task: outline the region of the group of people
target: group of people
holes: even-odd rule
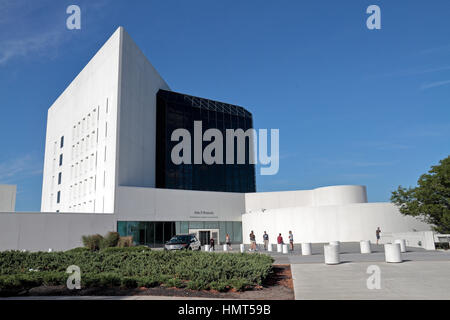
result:
[[[250,250],[248,251],[255,251],[257,250],[256,241],[256,237],[253,230],[252,230],[249,236],[250,238]],[[265,230],[263,236],[264,249],[268,251],[269,241],[269,236]],[[290,251],[294,251],[294,240],[292,231],[289,231],[289,241]],[[277,243],[280,244],[284,244],[284,241],[281,233],[280,232],[277,238]]]
[[[253,230],[252,230],[249,236],[251,245],[250,246],[250,250],[248,251],[255,251],[257,250],[256,241],[256,236]],[[263,236],[264,249],[268,251],[269,241],[269,236],[265,230]],[[290,251],[294,251],[294,240],[292,231],[289,231],[288,238],[289,236],[289,243]],[[231,241],[230,235],[227,233],[225,238],[225,242],[228,247],[229,250],[232,250]],[[277,243],[280,244],[284,244],[284,241],[281,233],[280,232],[277,238]],[[377,245],[380,239],[380,235],[381,231],[379,226],[376,231]],[[212,250],[215,250],[215,242],[213,238],[211,238],[210,241],[210,246]]]
[[[225,242],[228,247],[229,250],[232,250],[231,241],[230,235],[227,233],[225,238]],[[210,246],[210,250],[216,251],[215,250],[215,242],[214,238],[211,237],[209,242]]]

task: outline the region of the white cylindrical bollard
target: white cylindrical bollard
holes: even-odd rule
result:
[[[395,243],[393,244],[389,243],[384,245],[385,253],[385,261],[389,263],[398,263],[402,262],[401,251],[401,247],[399,243]]]
[[[303,255],[312,255],[312,248],[311,243],[301,243],[302,256]]]
[[[245,245],[244,244],[240,244],[240,252],[243,253],[245,252]]]
[[[404,239],[398,239],[393,242],[396,243],[400,244],[400,248],[402,253],[405,253],[406,251],[406,240]]]
[[[333,245],[337,246],[338,250],[339,253],[340,251],[340,241],[331,241],[330,240],[329,245]]]
[[[282,252],[282,244],[277,244],[277,252],[280,253]]]
[[[205,246],[205,251],[208,252],[210,251],[210,245],[205,245],[204,248]]]
[[[272,244],[268,244],[268,251],[271,252],[273,251],[273,245]]]
[[[283,251],[283,254],[288,254],[288,245],[287,244],[283,244],[283,249],[282,247]]]
[[[370,240],[361,240],[360,243],[360,248],[361,254],[370,254],[371,252],[371,247]]]
[[[224,252],[228,251],[228,245],[226,244],[223,245],[223,250]]]
[[[325,265],[326,264],[338,264],[340,263],[339,246],[335,245],[325,245],[324,248]]]

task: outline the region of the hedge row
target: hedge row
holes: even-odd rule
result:
[[[122,276],[116,273],[105,273],[99,274],[87,273],[82,276],[81,284],[83,288],[112,288],[116,287],[127,288],[132,288],[143,287],[150,288],[162,285],[167,287],[186,288],[194,290],[215,290],[223,292],[233,288],[239,291],[242,291],[254,285],[245,279],[233,279],[209,282],[196,280],[192,281],[184,281],[177,278],[171,278],[170,276],[162,275],[157,277],[153,276]],[[0,291],[18,291],[27,290],[44,285],[47,286],[56,286],[65,285],[69,274],[57,272],[35,272],[27,274],[0,275]]]
[[[75,265],[80,267],[82,287],[112,287],[119,286],[129,288],[157,286],[161,284],[170,287],[185,287],[195,290],[211,289],[221,291],[233,288],[240,290],[253,285],[260,285],[272,270],[273,259],[267,255],[253,254],[215,253],[184,251],[152,251],[145,247],[133,247],[129,248],[110,248],[94,252],[83,248],[79,248],[64,252],[39,252],[35,253],[14,251],[0,252],[0,288],[5,289],[20,288],[27,289],[42,285],[64,285],[69,275],[65,272],[68,266]]]

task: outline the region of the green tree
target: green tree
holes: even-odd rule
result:
[[[416,217],[425,222],[431,224],[436,232],[443,233],[450,233],[450,155],[448,157],[440,161],[439,165],[432,166],[428,173],[424,174],[419,178],[417,187],[409,188],[398,187],[397,191],[392,192],[391,201],[398,206],[402,214]]]

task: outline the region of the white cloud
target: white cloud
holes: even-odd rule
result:
[[[358,167],[372,167],[391,166],[395,164],[397,162],[391,161],[357,161],[348,159],[319,159],[320,162],[325,165],[332,166]]]
[[[0,184],[7,184],[14,183],[18,180],[29,177],[41,174],[42,172],[42,164],[40,161],[36,161],[31,155],[26,155],[10,160],[6,160],[0,163]]]
[[[58,46],[61,42],[62,38],[62,33],[57,31],[47,31],[49,32],[39,33],[35,35],[19,39],[10,40],[4,41],[0,43],[0,65],[5,63],[11,59],[17,56],[26,56],[30,54],[45,54],[49,49],[53,49]]]
[[[58,48],[63,44],[65,40],[70,39],[73,32],[66,29],[65,20],[67,16],[64,4],[60,4],[52,0],[0,0],[0,67],[16,57],[25,57],[34,55],[45,56],[54,56]],[[95,12],[95,16],[100,17],[104,15],[103,11],[110,2],[110,0],[99,0],[95,1],[79,0],[78,3],[84,9],[89,9],[91,13]]]
[[[450,84],[450,80],[444,80],[442,81],[438,81],[425,84],[422,85],[420,89],[422,90],[426,90],[432,88],[438,87]]]

